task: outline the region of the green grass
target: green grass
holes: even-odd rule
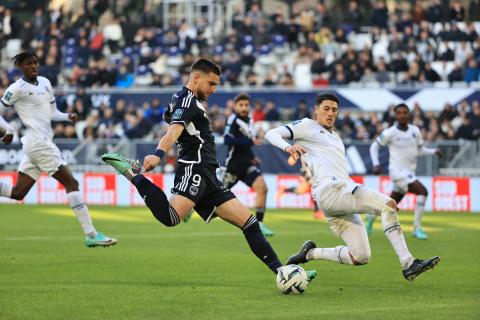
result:
[[[442,261],[436,269],[421,276],[414,282],[404,281],[396,256],[382,233],[378,221],[371,242],[373,257],[367,266],[355,267],[319,261],[309,263],[307,267],[317,269],[319,275],[302,296],[284,296],[277,291],[273,274],[252,254],[238,229],[219,220],[206,225],[196,215],[189,223],[168,229],[157,223],[145,208],[92,207],[91,212],[98,229],[120,240],[116,247],[88,249],[83,246],[80,228],[71,211],[65,207],[0,205],[0,319],[263,319],[480,319],[479,301],[480,295],[480,215],[461,213],[428,213],[424,223],[431,239],[422,242],[411,238],[412,213],[400,213],[410,250],[418,257],[442,256]],[[306,239],[313,239],[321,246],[336,246],[341,242],[331,234],[325,222],[312,220],[310,211],[270,211],[266,213],[268,224],[277,234],[270,241],[283,261]]]

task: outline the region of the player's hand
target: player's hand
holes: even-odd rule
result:
[[[300,146],[296,144],[290,146],[285,149],[286,152],[289,153],[293,160],[296,161],[301,157],[301,155],[305,153],[306,152],[303,147]]]
[[[263,140],[261,139],[255,138],[252,140],[254,145],[259,145],[263,144]]]
[[[68,117],[71,122],[74,123],[78,120],[79,117],[78,114],[74,113],[69,113]]]
[[[442,158],[443,157],[443,153],[440,149],[436,149],[435,154],[436,154],[438,158]]]
[[[161,160],[161,158],[155,155],[148,155],[144,158],[144,162],[143,167],[145,171],[146,172],[150,171],[160,164]]]
[[[12,140],[13,142],[13,136],[14,138],[13,134],[9,133],[7,133],[2,139],[3,143],[7,145],[11,144]]]
[[[375,166],[374,165],[373,171],[375,175],[380,175],[381,171],[381,166],[379,165]]]

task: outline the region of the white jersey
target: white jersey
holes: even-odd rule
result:
[[[22,122],[27,128],[26,135],[21,139],[24,144],[24,139],[31,140],[38,138],[45,140],[51,140],[53,136],[53,131],[51,127],[52,114],[56,111],[55,99],[52,86],[49,80],[39,75],[37,78],[38,83],[34,84],[26,81],[22,78],[18,80],[9,86],[1,99],[1,103],[6,106],[14,107]]]
[[[376,140],[381,146],[388,147],[389,151],[389,171],[408,171],[413,173],[415,172],[420,149],[423,145],[423,138],[420,129],[416,126],[409,124],[407,131],[400,130],[396,125],[384,130]]]
[[[306,153],[302,157],[311,173],[313,177],[312,182],[312,190],[322,187],[334,181],[346,182],[353,188],[357,185],[351,180],[347,171],[347,160],[345,154],[345,147],[339,135],[335,131],[331,132],[326,129],[315,121],[308,118],[304,118],[287,125],[286,128],[290,131],[291,135],[290,139],[294,141],[305,149]]]

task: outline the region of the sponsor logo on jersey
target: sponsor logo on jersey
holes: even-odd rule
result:
[[[7,101],[11,101],[10,100],[13,94],[11,93],[13,92],[8,91],[5,95],[4,99]]]

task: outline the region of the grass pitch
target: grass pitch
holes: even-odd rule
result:
[[[357,267],[317,261],[306,264],[307,268],[317,268],[318,276],[303,295],[285,296],[277,291],[274,276],[250,251],[240,230],[218,219],[206,226],[197,215],[188,223],[172,228],[162,227],[145,208],[90,207],[96,228],[120,240],[115,247],[88,249],[84,247],[80,227],[68,207],[0,205],[0,319],[249,319],[479,319],[480,277],[480,215],[468,213],[426,213],[424,224],[430,237],[426,242],[411,238],[412,213],[401,213],[401,220],[411,252],[418,257],[442,256],[442,260],[435,270],[422,275],[414,282],[404,281],[396,256],[381,231],[379,220],[371,238],[372,260],[368,265]],[[307,239],[314,239],[319,246],[336,246],[341,242],[331,234],[325,222],[313,220],[310,211],[269,210],[265,220],[276,233],[270,241],[283,261]]]

